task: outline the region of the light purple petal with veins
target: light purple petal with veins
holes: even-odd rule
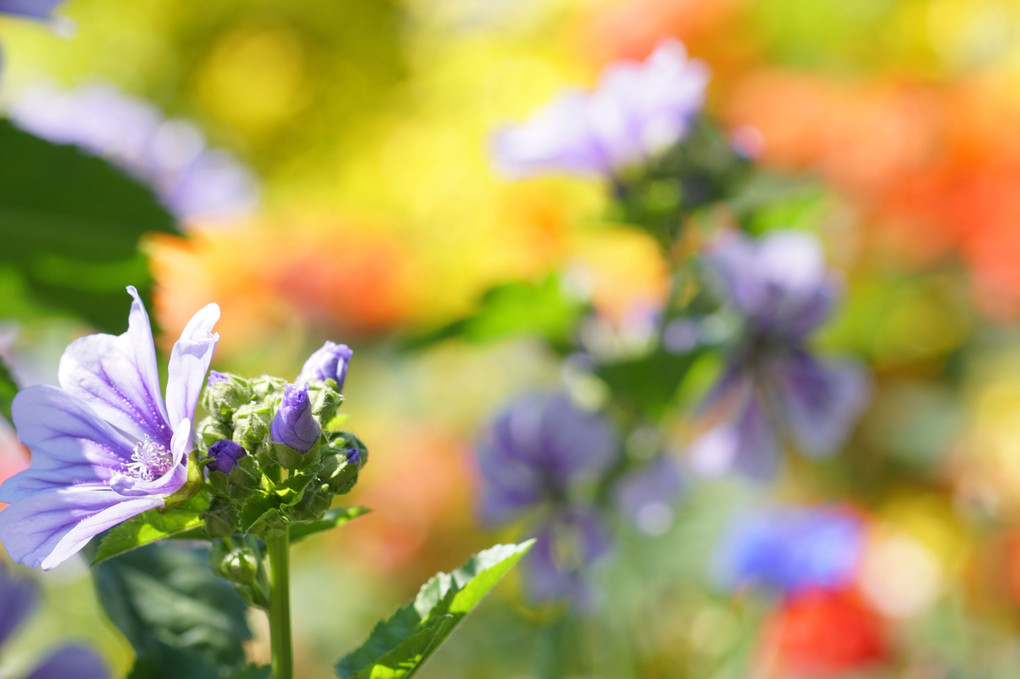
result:
[[[103,418],[136,440],[142,440],[147,436],[167,447],[172,435],[162,397],[155,351],[149,318],[135,288],[129,286],[128,291],[134,299],[131,308],[128,331],[121,335],[96,334],[80,338],[67,347],[61,359],[58,376],[61,388],[86,402]]]
[[[30,567],[53,568],[80,550],[91,538],[107,529],[143,512],[165,504],[161,496],[126,497],[105,486],[90,484],[46,490],[15,502],[0,511],[0,540],[13,560]]]
[[[35,669],[24,679],[67,679],[71,677],[75,679],[109,679],[111,675],[109,670],[100,657],[91,648],[78,644],[69,644],[61,647],[52,653]]]
[[[215,304],[209,304],[194,315],[188,322],[174,346],[170,357],[166,395],[166,409],[171,423],[177,423],[184,419],[193,419],[198,400],[219,336],[211,331],[220,316],[220,308]]]
[[[107,483],[131,461],[134,443],[123,434],[105,422],[84,402],[53,386],[39,385],[21,390],[12,403],[12,416],[20,441],[34,451],[30,468],[12,477],[0,486],[0,501],[13,503],[40,491],[81,483]]]
[[[193,411],[218,336],[210,332],[220,312],[215,305],[206,306],[189,322],[171,357],[169,394],[173,416],[167,421],[167,408],[161,396],[149,318],[134,288],[127,288],[133,299],[127,332],[119,336],[95,335],[75,341],[63,354],[59,376],[63,390],[46,386],[30,387],[17,395],[11,412],[20,438],[32,451],[31,466],[0,485],[0,501],[11,503],[0,512],[0,541],[14,560],[32,567],[52,568],[74,554],[97,534],[140,513],[164,505],[164,498],[179,490],[187,478],[187,454],[191,448]]]

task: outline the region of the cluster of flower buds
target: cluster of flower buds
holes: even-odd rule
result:
[[[207,531],[212,538],[251,536],[259,539],[288,526],[319,520],[330,507],[335,496],[351,491],[368,456],[365,447],[355,436],[335,429],[347,365],[352,353],[348,347],[329,342],[309,358],[295,383],[268,376],[247,379],[233,374],[210,372],[202,403],[209,415],[197,428],[199,463],[204,466],[212,497],[205,515]]]

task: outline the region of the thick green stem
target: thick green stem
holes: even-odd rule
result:
[[[272,679],[293,679],[293,661],[289,587],[289,530],[286,527],[266,539],[270,570],[271,586],[269,613]]]

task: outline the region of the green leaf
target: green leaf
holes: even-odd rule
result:
[[[19,389],[6,363],[0,355],[0,414],[10,422],[11,416],[11,407],[13,399]]]
[[[678,355],[659,349],[647,355],[603,365],[598,368],[598,376],[606,383],[616,400],[640,412],[659,413],[666,408],[700,353],[696,351],[686,354]]]
[[[407,679],[413,676],[449,635],[455,627],[523,556],[532,546],[533,540],[517,545],[498,545],[472,556],[466,565],[450,574],[439,573],[423,586],[415,600],[375,627],[368,639],[361,647],[345,656],[337,663],[336,670],[340,679]]]
[[[201,493],[194,496],[184,503],[169,509],[155,509],[147,511],[118,525],[106,533],[101,542],[92,563],[94,565],[113,557],[144,545],[200,528],[204,523],[200,515],[209,505],[208,494]]]
[[[551,275],[536,283],[508,283],[491,288],[480,300],[477,311],[473,315],[410,339],[404,345],[404,350],[415,351],[449,339],[460,338],[476,343],[495,341],[515,336],[536,336],[544,339],[554,347],[565,347],[569,342],[573,328],[586,309],[586,303],[571,295],[558,275]]]
[[[19,130],[6,121],[0,120],[0,145],[5,160],[0,165],[0,232],[4,241],[0,251],[0,268],[15,274],[23,283],[17,287],[24,290],[34,303],[77,314],[102,331],[123,332],[128,301],[123,288],[133,283],[147,299],[151,281],[147,257],[139,249],[139,241],[146,232],[179,233],[174,220],[149,188],[122,173],[107,162],[69,146],[53,144]]]
[[[360,506],[330,509],[321,519],[309,523],[292,525],[290,529],[290,536],[291,544],[314,534],[340,526],[352,520],[369,512],[368,508]]]
[[[126,637],[136,652],[136,664],[130,675],[131,679],[219,679],[246,667],[243,642],[251,638],[246,619],[247,607],[227,581],[215,576],[208,566],[208,549],[188,549],[169,543],[147,545],[103,562],[93,569],[98,598],[112,621]]]

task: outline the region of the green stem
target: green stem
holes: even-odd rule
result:
[[[269,615],[272,675],[273,679],[293,679],[293,658],[290,613],[289,578],[289,530],[286,526],[266,539],[270,570],[271,585]]]

